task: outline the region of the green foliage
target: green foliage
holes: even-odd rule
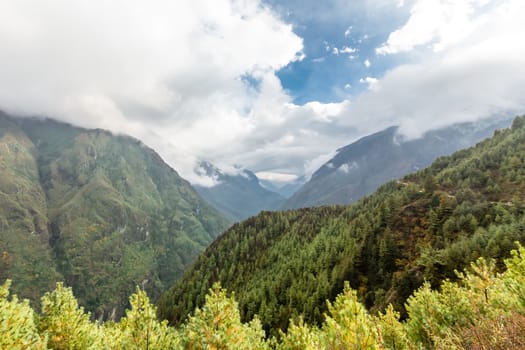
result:
[[[399,320],[400,314],[393,309],[392,305],[389,305],[384,313],[380,313],[375,319],[376,324],[379,330],[378,333],[379,341],[383,346],[383,348],[401,350],[410,349],[406,330],[404,325]]]
[[[344,291],[336,299],[334,304],[328,303],[328,309],[331,316],[326,316],[322,329],[322,337],[325,349],[378,349],[377,342],[377,335],[373,321],[362,304],[358,302],[356,292],[350,288],[348,283],[345,283]]]
[[[59,350],[64,349],[100,349],[102,335],[99,325],[90,322],[90,315],[85,313],[83,309],[79,307],[71,288],[64,287],[62,283],[58,283],[54,291],[46,293],[42,298],[42,316],[39,318],[38,325],[39,330],[43,333],[45,332],[49,335],[48,344],[50,348]]]
[[[37,160],[38,172],[48,180],[25,202],[2,202],[0,239],[2,278],[25,271],[19,289],[34,295],[61,274],[75,286],[71,289],[58,284],[55,291],[43,295],[41,315],[35,315],[27,301],[19,302],[16,296],[9,298],[9,282],[0,287],[1,348],[114,349],[143,348],[244,349],[354,348],[387,349],[475,349],[522,348],[525,343],[525,248],[520,247],[507,258],[514,241],[525,241],[525,167],[525,126],[521,117],[511,129],[502,131],[473,148],[436,161],[430,168],[383,186],[377,193],[350,207],[328,207],[276,213],[265,212],[231,228],[206,251],[170,292],[159,300],[159,315],[181,326],[177,330],[154,318],[156,311],[145,294],[149,287],[155,293],[178,274],[169,261],[183,267],[211,237],[206,231],[216,224],[186,199],[196,195],[149,153],[143,154],[125,138],[115,144],[108,134],[72,132],[60,138],[74,136],[65,152],[49,138],[50,129],[28,131],[34,144],[37,131],[43,133],[39,148],[47,151]],[[104,316],[125,308],[126,294],[133,285],[143,285],[130,299],[131,308],[119,322],[99,323],[81,308],[72,293],[78,289],[79,300]],[[13,168],[32,176],[22,160],[34,150],[9,142],[1,160],[19,159]],[[138,187],[126,189],[126,181],[118,180],[122,169],[138,169],[146,163],[147,181],[129,181]],[[51,256],[58,256],[58,272],[45,268]],[[239,304],[216,284],[220,280],[239,298]],[[10,195],[14,184],[0,181],[3,196]],[[142,154],[144,158],[129,157],[118,163],[127,146],[133,155]],[[47,199],[43,208],[29,206],[40,198]],[[1,135],[5,140],[17,126],[10,125]],[[77,166],[90,157],[94,168]],[[30,228],[42,229],[40,233],[21,234]],[[38,210],[48,207],[49,216],[41,217]],[[145,172],[138,171],[128,175],[140,178]],[[32,279],[36,284],[36,293],[30,289]],[[266,342],[265,334],[278,336]],[[174,245],[185,249],[174,253]],[[86,152],[69,153],[78,148]]]
[[[335,349],[516,349],[525,347],[525,307],[522,303],[523,295],[517,288],[522,288],[525,275],[525,248],[519,246],[505,262],[506,272],[496,273],[495,261],[481,258],[458,276],[458,282],[444,281],[438,290],[432,290],[427,282],[407,300],[408,318],[403,322],[399,321],[399,315],[390,305],[383,314],[371,315],[357,299],[357,293],[345,282],[343,292],[336,297],[334,302],[327,302],[328,312],[320,326],[306,325],[301,316],[291,322],[287,332],[280,331],[280,337],[265,340],[265,334],[257,318],[242,324],[237,302],[217,284],[209,290],[203,308],[197,308],[194,313],[178,330],[156,319],[156,311],[145,292],[139,289],[130,298],[131,307],[119,322],[112,321],[102,324],[95,322],[80,308],[70,289],[58,283],[56,289],[42,297],[42,315],[36,316],[27,301],[20,303],[16,297],[8,300],[9,281],[0,287],[0,320],[2,349],[45,349],[49,348],[58,349],[258,349],[296,350]],[[37,328],[34,321],[35,317],[39,319]]]
[[[0,118],[0,279],[13,278],[13,292],[35,303],[60,280],[72,287],[79,302],[97,318],[109,319],[122,316],[127,305],[127,298],[133,291],[134,285],[141,285],[154,300],[173,283],[215,237],[227,227],[228,222],[198,196],[188,182],[184,180],[153,151],[135,139],[114,135],[101,130],[87,130],[48,120],[10,118],[2,114]]]
[[[520,246],[518,251],[513,251],[511,259],[506,260],[507,271],[503,274],[496,274],[494,261],[487,261],[481,258],[470,266],[466,272],[458,274],[460,279],[456,284],[445,280],[439,291],[434,291],[426,284],[409,298],[407,308],[409,317],[406,323],[409,338],[413,343],[427,348],[494,349],[521,348],[520,344],[525,344],[525,319],[523,315],[525,308],[520,303],[520,296],[513,287],[523,282],[524,272],[518,266],[524,264],[525,250]]]
[[[277,347],[278,350],[313,350],[322,348],[321,334],[318,329],[312,328],[305,324],[301,316],[297,323],[291,322],[286,333],[280,331],[280,336],[281,340]]]
[[[258,315],[266,332],[272,336],[279,336],[278,329],[285,330],[292,320],[302,315],[306,324],[321,325],[328,310],[325,300],[333,300],[344,288],[344,281],[348,281],[362,303],[373,312],[383,310],[391,303],[402,319],[407,317],[405,303],[408,297],[427,280],[430,289],[438,287],[444,279],[457,280],[455,270],[461,270],[480,257],[496,260],[496,268],[500,270],[515,241],[525,243],[525,190],[525,167],[519,166],[525,162],[525,129],[519,121],[513,129],[503,130],[472,148],[458,152],[449,157],[441,157],[430,167],[399,180],[386,183],[377,192],[353,205],[312,208],[271,213],[265,212],[233,226],[207,249],[175,285],[158,300],[159,316],[170,321],[171,325],[181,325],[195,307],[202,307],[208,289],[216,282],[234,292],[238,301],[242,320],[246,321]]]
[[[15,295],[9,301],[9,288],[12,282],[8,280],[0,287],[0,349],[11,349],[15,350],[30,349],[47,349],[46,344],[46,334],[39,333],[34,320],[35,316],[27,300],[20,302]]]
[[[156,316],[156,308],[150,302],[146,293],[138,289],[130,298],[131,309],[126,311],[126,316],[121,319],[119,326],[120,332],[119,336],[120,340],[119,348],[126,349],[148,349],[152,350],[175,349],[180,349],[178,336],[173,330],[168,328],[167,321],[159,322]]]
[[[515,307],[513,308],[525,309],[525,248],[520,245],[518,250],[511,251],[511,258],[507,259],[505,263],[508,268],[508,270],[503,281],[506,287],[512,294],[515,299],[516,305],[509,305]]]
[[[266,345],[264,339],[265,335],[260,323],[256,318],[247,324],[242,324],[237,304],[232,297],[228,297],[225,290],[221,289],[217,283],[210,290],[205,302],[203,308],[197,308],[194,315],[190,317],[188,321],[184,326],[182,330],[182,342],[185,349],[265,349]]]
[[[45,193],[38,182],[39,176],[38,164],[35,158],[35,148],[32,142],[18,127],[13,121],[0,115],[0,281],[10,278],[14,278],[15,282],[12,287],[13,292],[23,297],[37,302],[41,295],[53,287],[54,283],[62,277],[56,270],[52,258],[52,253],[47,242],[50,238],[48,227],[46,199]]]

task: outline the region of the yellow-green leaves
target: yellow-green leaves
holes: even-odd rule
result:
[[[85,313],[83,308],[79,307],[71,288],[65,287],[62,283],[58,283],[54,291],[46,293],[42,298],[42,316],[38,322],[38,326],[41,332],[49,334],[48,346],[53,349],[66,349],[70,350],[75,349],[100,349],[103,336],[100,328],[97,324],[90,321],[90,315]]]
[[[377,335],[374,323],[364,307],[357,299],[357,293],[349,287],[346,281],[344,291],[336,299],[334,304],[328,303],[328,309],[331,315],[326,317],[325,323],[322,328],[325,345],[327,349],[378,349],[377,344]]]
[[[12,281],[8,280],[2,285],[0,285],[0,349],[11,349],[15,350],[30,349],[47,349],[45,345],[45,334],[40,335],[34,321],[34,313],[27,300],[20,302],[15,295],[9,301],[9,288]]]
[[[506,262],[507,271],[497,274],[494,262],[481,258],[463,273],[458,273],[458,282],[444,281],[437,291],[427,282],[409,299],[406,308],[409,317],[402,322],[392,306],[388,306],[385,312],[374,315],[369,314],[347,282],[342,293],[332,302],[328,302],[328,311],[321,326],[306,324],[301,316],[291,323],[286,332],[280,331],[279,337],[266,340],[260,321],[256,318],[249,322],[242,322],[237,301],[216,283],[208,292],[204,306],[195,310],[194,314],[178,329],[168,326],[166,321],[158,321],[155,309],[145,292],[139,289],[130,298],[130,308],[119,322],[97,323],[79,306],[71,290],[59,283],[54,291],[45,294],[42,300],[42,315],[36,316],[27,301],[19,302],[16,296],[9,298],[9,281],[0,286],[0,349],[58,349],[159,350],[163,349],[224,350],[261,350],[376,349],[412,350],[417,349],[525,349],[525,259],[525,249],[520,246]]]
[[[266,345],[264,341],[264,332],[258,319],[256,318],[246,325],[241,322],[238,307],[233,297],[228,297],[225,290],[221,288],[219,284],[215,284],[206,297],[206,302],[202,309],[196,309],[194,316],[191,316],[188,321],[183,327],[182,332],[182,338],[185,349],[265,349]]]
[[[119,325],[120,333],[118,335],[120,339],[120,344],[119,349],[145,349],[152,350],[175,349],[180,349],[179,341],[174,329],[167,326],[167,321],[158,321],[156,314],[156,308],[152,305],[146,293],[137,288],[137,292],[130,297],[131,309],[126,311],[126,316],[121,320]]]
[[[300,318],[297,323],[291,322],[286,333],[281,331],[281,341],[277,348],[279,350],[314,350],[322,348],[321,344],[320,333],[318,329],[310,327],[304,323],[304,319]]]

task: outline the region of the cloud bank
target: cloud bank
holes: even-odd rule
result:
[[[284,16],[258,0],[158,0],[146,1],[58,0],[47,2],[24,0],[5,0],[0,3],[0,109],[16,114],[45,115],[81,126],[103,128],[137,137],[160,153],[164,159],[189,180],[198,182],[199,178],[193,171],[196,160],[207,160],[219,166],[241,165],[275,179],[289,179],[312,172],[332,155],[334,150],[364,135],[395,124],[409,137],[416,137],[428,129],[525,109],[525,45],[522,39],[525,29],[525,9],[523,0],[416,0],[402,5],[409,13],[405,25],[393,29],[382,45],[377,47],[373,65],[364,63],[369,69],[379,69],[384,61],[396,55],[401,57],[395,67],[361,79],[369,88],[356,95],[350,87],[343,92],[344,98],[334,103],[309,102],[303,105],[296,105],[275,74],[292,62],[303,59],[303,41],[286,22]],[[347,13],[345,1],[333,0],[321,16],[326,23]],[[372,11],[385,6],[381,0],[364,0],[359,8]]]
[[[508,113],[523,113],[525,109],[525,97],[521,92],[525,87],[525,42],[521,39],[525,31],[525,2],[518,0],[499,1],[481,0],[448,1],[442,0],[418,0],[413,6],[410,17],[405,25],[391,33],[386,43],[376,50],[379,55],[407,52],[424,57],[415,63],[401,65],[389,71],[373,85],[369,92],[358,97],[347,114],[372,119],[384,126],[395,122],[402,127],[400,131],[409,137],[417,137],[429,129],[446,126],[456,122],[472,121]]]
[[[0,41],[2,48],[0,59],[0,108],[13,113],[46,115],[86,127],[99,127],[136,136],[160,151],[165,158],[184,173],[189,174],[192,163],[196,158],[221,152],[225,154],[241,152],[239,147],[259,127],[279,123],[280,116],[270,109],[261,110],[261,106],[287,103],[287,99],[273,73],[301,56],[302,40],[293,33],[291,26],[282,22],[271,11],[256,1],[200,0],[111,1],[93,0],[68,1],[60,0],[49,2],[8,0],[0,2]],[[252,86],[242,77],[249,77],[257,82],[257,87]]]

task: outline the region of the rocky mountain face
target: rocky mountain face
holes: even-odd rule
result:
[[[262,210],[274,210],[280,208],[285,201],[284,197],[263,187],[255,174],[249,170],[241,169],[234,173],[227,173],[207,162],[201,162],[198,166],[196,170],[200,174],[213,178],[216,183],[214,186],[209,187],[194,185],[197,192],[213,206],[233,221],[240,221],[249,217],[257,214]]]
[[[191,186],[161,159],[159,155],[136,139],[114,135],[102,130],[88,130],[45,119],[13,118],[1,112],[0,117],[0,279],[13,278],[13,292],[34,302],[46,291],[53,289],[55,281],[64,281],[73,288],[81,304],[98,317],[106,318],[120,315],[127,304],[127,299],[138,284],[155,298],[180,275],[196,256],[228,226],[229,221],[206,203]]]
[[[334,204],[347,204],[352,203],[375,190],[386,181],[399,178],[413,171],[426,167],[439,156],[448,155],[460,149],[471,146],[489,136],[497,129],[510,125],[511,119],[505,119],[496,121],[473,123],[464,123],[441,129],[428,132],[418,139],[405,141],[397,133],[398,127],[391,127],[377,133],[362,138],[357,141],[338,150],[336,156],[327,162],[312,175],[311,179],[300,188],[286,201],[283,208],[287,209]]]

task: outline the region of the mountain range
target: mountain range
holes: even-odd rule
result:
[[[480,256],[495,258],[500,262],[514,246],[513,241],[525,242],[524,202],[525,190],[525,117],[515,118],[511,128],[496,132],[492,138],[447,157],[439,157],[430,167],[383,185],[374,193],[349,206],[334,205],[286,211],[259,211],[282,206],[285,198],[264,188],[253,172],[239,169],[229,174],[206,162],[200,164],[199,171],[216,180],[216,186],[196,190],[151,149],[132,137],[114,135],[104,130],[89,130],[42,118],[15,118],[0,112],[0,280],[13,279],[12,292],[35,302],[59,280],[72,287],[81,305],[99,319],[120,318],[128,304],[127,298],[138,285],[155,300],[171,286],[158,301],[160,317],[178,325],[198,306],[202,305],[209,287],[217,281],[236,293],[242,318],[247,321],[257,314],[268,334],[278,335],[278,329],[286,329],[290,320],[300,316],[309,324],[321,323],[328,299],[332,300],[343,290],[344,282],[349,281],[363,303],[373,311],[391,304],[404,316],[406,298],[426,280],[435,287]],[[305,187],[334,185],[331,198],[349,198],[334,196],[349,179],[359,179],[362,188],[369,188],[384,175],[378,173],[397,174],[420,167],[433,155],[453,149],[463,142],[473,143],[507,120],[489,124],[465,124],[431,132],[418,140],[401,140],[394,127],[364,138],[340,150],[336,156],[317,171]],[[250,217],[225,231],[231,221],[238,221]]]
[[[422,137],[411,140],[405,140],[399,133],[397,127],[392,127],[362,138],[357,141],[337,150],[336,155],[313,173],[309,181],[299,188],[283,205],[283,209],[288,209],[335,204],[349,204],[376,190],[379,186],[388,181],[399,178],[409,173],[430,165],[437,157],[450,154],[460,149],[471,146],[489,136],[497,129],[510,125],[511,119],[502,118],[470,123],[458,124],[425,133]]]
[[[458,151],[450,156],[440,157],[429,167],[383,185],[374,193],[349,206],[327,206],[275,212],[264,212],[230,228],[207,248],[169,291],[162,295],[158,302],[159,316],[178,326],[197,308],[204,304],[207,291],[216,282],[234,294],[243,320],[251,320],[256,314],[268,334],[279,336],[279,330],[287,329],[290,319],[301,327],[303,321],[308,324],[321,324],[327,309],[326,300],[333,300],[344,288],[345,280],[356,291],[359,299],[373,312],[392,304],[402,317],[406,317],[405,301],[425,280],[431,287],[438,287],[443,280],[457,278],[457,272],[479,257],[495,258],[500,269],[516,241],[525,243],[525,117],[517,117],[509,129],[497,130],[492,137],[471,148]]]
[[[249,217],[257,214],[262,210],[274,210],[280,208],[286,199],[279,194],[269,190],[262,186],[259,180],[255,174],[249,170],[245,169],[238,169],[234,172],[230,173],[225,172],[208,162],[200,162],[196,168],[197,174],[212,178],[215,183],[213,186],[205,186],[194,184],[195,188],[200,195],[212,205],[232,221],[240,221]]]
[[[478,122],[457,124],[444,128],[427,132],[421,138],[406,140],[399,133],[397,127],[391,127],[363,138],[338,150],[335,156],[314,172],[309,181],[305,181],[304,176],[280,187],[270,181],[260,180],[251,170],[239,168],[226,172],[206,161],[200,162],[195,169],[196,174],[212,179],[213,184],[205,186],[197,184],[192,185],[205,200],[231,220],[238,222],[257,214],[262,210],[277,210],[336,204],[350,204],[371,193],[386,181],[399,178],[413,171],[426,167],[439,156],[450,154],[459,149],[470,146],[489,136],[494,130],[510,125],[512,119],[498,118]]]

